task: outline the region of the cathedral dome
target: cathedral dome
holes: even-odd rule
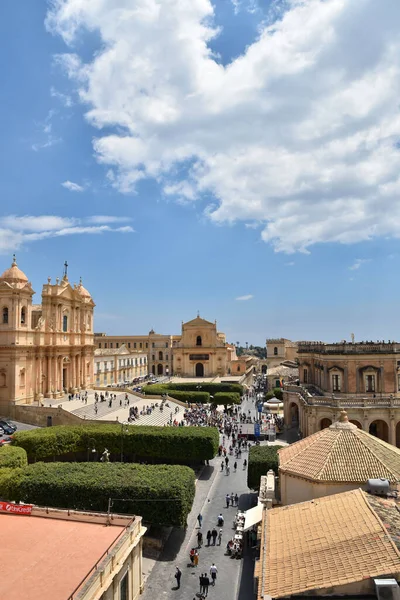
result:
[[[12,264],[10,268],[6,269],[2,275],[1,274],[0,280],[6,281],[7,283],[14,284],[20,284],[24,283],[24,284],[28,282],[28,277],[18,268],[16,260],[14,255]]]
[[[82,284],[82,278],[77,288],[79,294],[84,298],[91,298],[91,294],[89,292]]]

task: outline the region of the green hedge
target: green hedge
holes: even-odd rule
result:
[[[144,386],[141,393],[150,394],[157,394],[170,393],[169,390],[199,392],[207,392],[211,395],[221,392],[236,392],[243,396],[243,386],[235,383],[222,383],[202,382],[197,382],[170,383],[162,384],[152,384]],[[200,386],[201,390],[198,390]]]
[[[190,391],[184,391],[166,388],[163,384],[154,384],[154,385],[143,387],[143,394],[148,395],[161,395],[167,393],[172,398],[174,398],[183,402],[188,402],[202,404],[210,402],[210,395],[208,392]]]
[[[141,515],[145,521],[159,525],[185,526],[193,502],[195,493],[195,476],[193,470],[188,467],[171,465],[140,465],[109,463],[42,463],[38,462],[25,468],[18,484],[18,492],[15,497],[16,500],[44,506],[106,512],[108,507],[108,499],[112,499],[112,512]]]
[[[275,397],[280,400],[283,400],[283,392],[281,388],[279,387],[277,387],[272,390],[265,395],[265,400],[269,400],[270,398]]]
[[[279,464],[278,451],[283,446],[277,445],[273,446],[252,446],[250,449],[248,464],[247,484],[250,489],[259,489],[261,476],[267,474],[268,470],[272,469],[277,476]]]
[[[9,501],[17,499],[19,496],[19,488],[20,482],[22,478],[24,469],[22,468],[18,468],[4,467],[0,469],[0,499]]]
[[[120,454],[122,437],[124,455],[175,461],[179,461],[183,458],[188,461],[199,461],[212,459],[217,452],[219,443],[218,429],[211,427],[164,427],[132,425],[127,427],[127,431],[122,434],[122,426],[118,424],[89,424],[80,426],[57,426],[26,431],[21,431],[14,434],[14,445],[25,449],[31,461],[60,456],[73,452],[86,452],[88,448],[96,448],[100,453],[106,448],[113,454]]]
[[[24,467],[28,464],[27,455],[26,451],[22,448],[9,445],[5,445],[0,448],[0,468],[13,468]]]
[[[210,394],[207,392],[193,392],[187,391],[169,390],[168,393],[170,397],[181,401],[186,402],[200,404],[205,404],[210,402]]]
[[[235,392],[217,392],[213,397],[213,403],[217,405],[223,405],[240,404],[240,394],[239,394]]]

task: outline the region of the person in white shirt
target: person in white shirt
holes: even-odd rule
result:
[[[214,587],[216,579],[218,570],[214,562],[210,568],[210,573],[212,580],[212,584]]]

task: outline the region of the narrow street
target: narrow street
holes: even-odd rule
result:
[[[162,597],[166,599],[185,600],[192,600],[200,590],[199,577],[205,570],[209,574],[210,567],[214,562],[218,569],[217,581],[215,587],[209,586],[209,598],[221,600],[251,600],[253,596],[253,580],[254,560],[250,549],[245,548],[242,560],[233,559],[225,555],[226,544],[234,536],[233,521],[237,508],[232,506],[226,508],[225,494],[237,493],[239,497],[239,509],[246,510],[257,504],[257,496],[247,488],[247,468],[243,470],[243,459],[248,460],[248,452],[242,452],[242,458],[237,460],[238,468],[235,474],[233,467],[236,458],[230,457],[230,476],[221,471],[221,458],[217,457],[210,461],[210,465],[205,467],[197,483],[195,503],[188,519],[188,527],[186,531],[173,530],[164,550],[155,565],[148,579],[142,596],[144,600],[151,600]],[[225,521],[221,546],[207,546],[205,537],[208,530],[217,529],[217,518],[220,511],[224,517]],[[202,529],[204,540],[203,546],[199,551],[199,567],[192,566],[189,557],[190,548],[198,546],[196,536],[198,529],[197,516],[200,511],[203,517]],[[182,572],[181,587],[176,590],[175,569],[178,565]],[[254,414],[254,402],[242,403],[242,410],[251,409]]]

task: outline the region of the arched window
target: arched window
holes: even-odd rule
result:
[[[239,371],[240,373],[241,368],[239,364],[237,367],[237,371]]]
[[[8,308],[9,307],[3,307],[3,324],[8,324],[9,313]]]
[[[22,369],[20,372],[20,385],[21,387],[25,386],[25,369]]]
[[[278,355],[278,348],[276,347],[274,347],[274,354],[275,356]]]
[[[69,316],[65,315],[63,317],[63,332],[67,332],[68,330],[68,317]]]
[[[22,325],[26,323],[26,309],[27,308],[23,307],[21,309],[21,323]]]
[[[197,336],[196,341],[196,346],[202,346],[202,338],[199,334],[199,336]]]
[[[162,361],[163,359],[163,355],[162,351],[159,351],[159,360]]]

